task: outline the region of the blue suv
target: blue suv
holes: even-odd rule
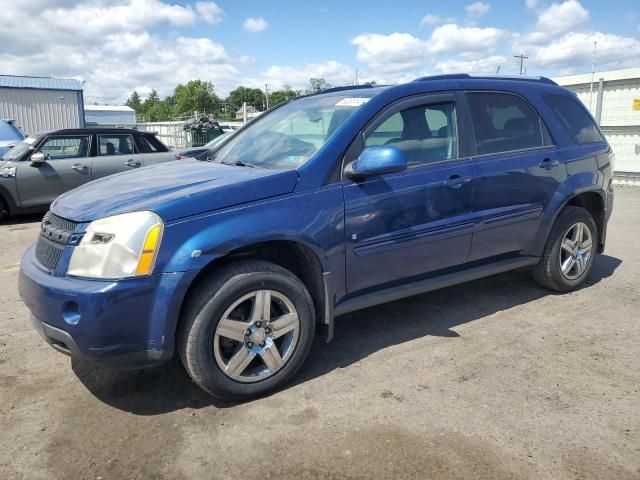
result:
[[[585,281],[598,253],[602,253],[613,202],[612,153],[599,128],[575,95],[545,78],[499,78],[447,75],[422,78],[401,86],[336,88],[281,104],[246,126],[204,158],[173,162],[98,180],[60,196],[43,219],[37,243],[26,251],[21,263],[20,294],[31,312],[33,325],[53,348],[105,367],[142,368],[164,362],[177,354],[193,380],[211,394],[224,399],[241,400],[261,395],[281,386],[295,374],[309,352],[315,331],[331,339],[336,315],[517,268],[531,267],[536,282],[559,293],[573,290]]]

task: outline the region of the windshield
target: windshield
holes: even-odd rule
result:
[[[294,169],[304,164],[358,108],[368,101],[369,97],[363,95],[359,97],[345,96],[323,96],[303,98],[288,103],[259,118],[252,124],[229,139],[209,160],[223,163],[253,166],[270,169]]]
[[[18,143],[11,149],[6,152],[1,158],[5,161],[10,161],[17,160],[35,143],[36,139],[31,137],[29,137]]]
[[[215,138],[206,144],[205,144],[203,148],[211,148],[217,145],[228,138],[228,137],[233,132],[226,132]]]

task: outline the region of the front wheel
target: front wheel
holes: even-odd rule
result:
[[[223,267],[217,274],[202,283],[190,298],[182,319],[178,349],[183,364],[194,381],[211,394],[221,399],[235,401],[244,400],[267,393],[281,386],[293,376],[303,363],[311,347],[315,323],[313,302],[303,283],[289,271],[274,264],[262,261],[244,261]]]
[[[598,233],[596,224],[591,214],[586,210],[580,207],[568,206],[559,215],[551,231],[540,262],[533,269],[534,280],[542,286],[560,292],[567,292],[575,289],[586,280],[592,268],[597,253]]]

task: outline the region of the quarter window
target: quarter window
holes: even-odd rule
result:
[[[544,145],[542,134],[540,118],[527,102],[515,95],[495,93],[469,93],[467,96],[474,129],[477,153],[481,155],[519,150],[540,147]]]
[[[66,136],[64,137],[50,137],[39,147],[39,151],[42,152],[47,160],[66,159],[88,157],[89,141],[89,136]]]
[[[558,117],[576,144],[585,144],[603,141],[603,138],[595,123],[582,105],[577,100],[564,96],[551,94],[543,95],[543,99]]]
[[[122,155],[127,155],[135,153],[134,150],[132,137],[129,135],[111,135],[107,136],[99,135],[99,156]]]
[[[397,147],[405,153],[409,166],[416,166],[446,160],[458,158],[457,144],[458,146],[455,110],[455,103],[447,102],[412,107],[393,114],[381,123],[365,140],[365,147],[376,145],[389,145]]]

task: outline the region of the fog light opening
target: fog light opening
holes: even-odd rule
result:
[[[69,301],[64,304],[62,313],[62,317],[65,322],[70,325],[74,325],[78,324],[81,318],[80,309],[78,304],[74,301]]]

